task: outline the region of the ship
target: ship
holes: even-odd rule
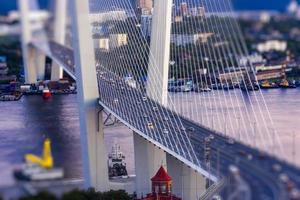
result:
[[[120,147],[117,143],[115,143],[112,148],[112,150],[110,154],[109,152],[108,158],[108,162],[109,178],[120,178],[118,177],[127,178],[128,176],[127,170],[126,168],[125,157],[123,153],[121,152]]]
[[[49,99],[52,95],[51,91],[47,88],[43,89],[42,95],[44,99]]]
[[[265,81],[261,83],[260,88],[263,89],[272,89],[279,88],[279,86],[275,83],[270,83],[269,81]]]
[[[297,87],[295,83],[289,83],[289,81],[285,79],[284,79],[280,82],[279,87],[284,88],[296,88]]]
[[[41,157],[31,154],[26,154],[24,160],[25,158],[25,163],[21,168],[14,171],[14,175],[17,180],[32,181],[41,181],[59,179],[63,178],[64,174],[64,172],[62,168],[56,168],[54,167],[54,163],[51,151],[51,142],[49,138],[48,138],[44,140],[43,150],[43,154]]]
[[[248,84],[242,84],[241,87],[240,87],[242,91],[255,91],[259,90],[259,86],[255,83],[250,83]]]

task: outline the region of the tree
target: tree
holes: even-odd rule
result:
[[[24,197],[19,198],[19,200],[59,200],[52,194],[48,192],[44,191],[42,192],[40,192],[36,195],[35,195]]]

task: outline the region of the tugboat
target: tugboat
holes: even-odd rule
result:
[[[43,95],[43,99],[49,99],[52,95],[52,94],[48,88],[46,88],[43,90],[42,97]]]
[[[279,85],[281,88],[296,88],[297,87],[295,83],[289,83],[288,80],[284,79],[283,79]]]
[[[50,139],[47,138],[44,142],[43,153],[42,157],[37,156],[32,154],[29,154],[25,155],[25,163],[21,168],[14,171],[14,175],[17,180],[34,181],[38,181],[51,180],[63,178],[64,174],[63,169],[61,168],[54,168],[54,163],[51,151],[51,144]]]
[[[125,157],[123,153],[121,152],[120,147],[118,144],[114,144],[111,152],[108,156],[108,162],[109,174],[109,178],[127,178],[128,176],[127,170],[126,168]]]
[[[260,86],[262,90],[263,89],[270,89],[279,88],[279,86],[275,83],[270,83],[269,81],[265,81],[263,82],[262,82]]]
[[[255,91],[259,90],[259,86],[255,83],[249,83],[247,84],[242,84],[241,86],[241,90],[244,91]]]

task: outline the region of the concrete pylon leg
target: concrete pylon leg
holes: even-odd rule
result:
[[[102,112],[98,113],[97,110],[97,100],[100,96],[98,86],[94,52],[89,20],[89,1],[75,0],[72,3],[72,17],[73,21],[72,25],[73,31],[73,41],[74,55],[76,67],[76,76],[77,80],[79,112],[81,144],[84,174],[85,188],[92,187],[100,191],[107,191],[109,188],[108,176],[107,155],[105,151]]]
[[[151,41],[150,50],[152,54],[150,55],[149,62],[148,76],[147,87],[147,95],[151,98],[159,102],[163,105],[167,105],[168,80],[168,76],[170,55],[170,40],[171,30],[172,4],[173,0],[164,0],[162,1],[154,1],[153,21],[152,24]]]
[[[151,180],[150,180],[156,173],[161,165],[163,165],[166,169],[166,153],[162,150],[150,143],[146,140],[141,137],[136,133],[133,134],[134,142],[135,163],[136,183],[136,192],[138,197],[141,197],[141,195],[145,195],[151,192]]]
[[[56,63],[54,62],[52,62],[51,75],[51,80],[53,81],[57,81],[63,78],[63,68]]]
[[[206,179],[200,174],[196,172],[178,160],[171,156],[167,155],[167,159],[168,171],[169,175],[172,177],[173,181],[172,191],[175,195],[180,197],[184,200],[195,200],[199,199],[200,195],[206,190]]]
[[[54,33],[54,40],[58,43],[64,45],[65,43],[66,31],[66,27],[67,7],[67,0],[56,0],[55,4],[55,14]],[[51,75],[51,79],[52,81],[56,81],[63,78],[63,68],[56,63],[54,63],[52,64]]]
[[[23,53],[23,57],[25,70],[25,82],[29,84],[32,84],[37,82],[36,62],[36,49],[35,49],[32,47],[27,46],[25,49],[26,53]]]
[[[40,51],[36,50],[35,53],[35,66],[37,75],[37,79],[40,80],[44,80],[45,78],[45,72],[46,58],[44,54]]]
[[[29,16],[30,12],[29,4],[30,6],[30,4],[28,0],[18,0],[18,6],[20,11],[21,17],[21,35],[22,49],[23,63],[24,69],[25,83],[31,84],[32,83],[36,83],[37,79],[36,74],[36,70],[34,67],[34,50],[29,45],[30,42],[32,38],[31,27]]]

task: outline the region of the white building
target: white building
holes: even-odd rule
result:
[[[97,38],[93,40],[94,42],[94,47],[97,48],[104,50],[109,51],[109,38]]]
[[[89,17],[90,17],[90,22],[93,23],[101,23],[109,21],[125,21],[127,18],[126,11],[124,10],[119,10],[115,11],[111,11],[100,13],[91,13]]]
[[[128,44],[128,38],[127,34],[121,33],[117,33],[119,34],[111,34],[109,37],[109,48],[112,49],[120,47]]]
[[[190,44],[205,43],[209,40],[207,39],[215,34],[211,33],[197,33],[195,34],[172,34],[171,37],[171,43],[173,43],[177,45],[177,46]]]
[[[279,51],[283,52],[286,51],[287,47],[287,42],[285,41],[274,40],[270,40],[262,43],[259,43],[257,46],[257,50],[260,52],[264,52],[273,51],[271,50]]]
[[[296,14],[299,8],[299,6],[296,0],[291,0],[290,4],[288,5],[287,10],[288,13],[293,15]]]
[[[50,17],[50,13],[48,11],[44,10],[39,10],[34,11],[31,11],[29,17],[29,21],[30,19],[31,23],[38,23],[47,21]],[[10,11],[8,14],[8,20],[11,22],[15,21],[19,21],[20,19],[20,15],[19,11]]]
[[[248,56],[242,56],[239,60],[240,67],[241,66],[246,66],[249,62],[253,64],[258,63],[264,63],[265,61],[265,60],[262,55],[255,53],[257,54],[252,54]]]

